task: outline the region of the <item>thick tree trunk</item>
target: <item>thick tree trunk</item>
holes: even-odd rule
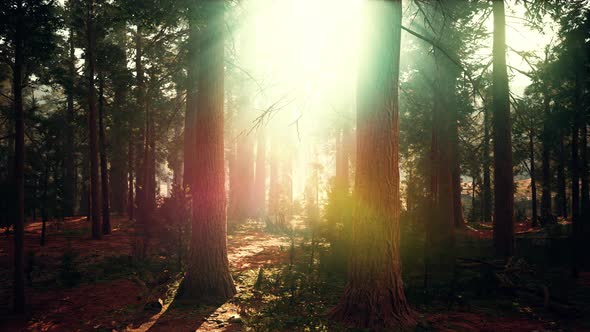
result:
[[[398,124],[398,89],[402,10],[401,1],[368,1],[364,6],[366,37],[361,48],[367,51],[366,59],[359,64],[357,102],[357,165],[355,191],[355,210],[353,220],[352,246],[347,284],[341,303],[332,311],[332,316],[354,326],[375,329],[411,328],[415,323],[413,313],[406,300],[403,286],[399,253],[400,243],[399,217],[400,211],[398,153],[399,139]]]
[[[254,195],[253,193],[254,201],[253,206],[254,206],[256,215],[261,216],[265,215],[266,205],[266,134],[262,128],[258,133],[257,145],[256,152],[256,167],[255,172]]]
[[[64,216],[70,216],[74,215],[76,196],[76,185],[75,156],[74,113],[74,84],[76,72],[75,67],[74,30],[70,27],[68,40],[69,46],[68,73],[68,82],[66,92],[67,98],[66,121],[64,143],[64,194]]]
[[[534,131],[532,128],[529,132],[529,151],[530,167],[531,189],[532,194],[531,197],[532,207],[531,205],[532,211],[532,227],[536,227],[538,224],[537,199],[536,179],[535,174],[536,170],[535,169],[534,146]]]
[[[95,88],[95,53],[94,18],[94,0],[88,0],[87,27],[87,46],[86,53],[87,59],[88,91],[89,127],[89,144],[90,176],[90,193],[92,229],[92,237],[95,239],[102,239],[100,204],[99,185],[99,163],[98,140],[97,111]]]
[[[192,191],[193,208],[192,217],[192,231],[188,267],[181,291],[182,296],[195,300],[224,300],[233,296],[236,292],[230,272],[227,254],[227,240],[224,146],[224,0],[211,0],[203,3],[202,11],[204,20],[200,48],[200,69],[198,73],[198,108],[195,131],[196,145],[194,149],[199,152],[199,157],[195,162],[195,177],[199,179],[195,184]]]
[[[102,230],[103,234],[111,234],[110,211],[109,175],[106,145],[105,121],[104,106],[104,77],[101,72],[99,75],[99,99],[98,103],[99,131],[100,164],[102,199]]]
[[[542,186],[541,209],[541,222],[543,225],[547,223],[551,220],[552,211],[551,204],[551,181],[550,158],[550,141],[553,137],[550,131],[550,122],[551,120],[548,90],[545,86],[544,91],[544,99],[543,103],[544,107],[544,114],[543,118],[544,122],[542,138]],[[536,225],[536,220],[534,220],[532,224]]]
[[[509,91],[506,60],[505,21],[504,0],[493,0],[494,29],[493,40],[493,106],[494,112],[492,120],[494,128],[493,132],[494,142],[494,215],[493,241],[497,257],[508,258],[514,254],[514,229],[513,210],[514,212],[512,148]]]
[[[24,14],[23,1],[17,3],[17,12],[19,16],[17,20],[16,29],[14,37],[14,54],[13,81],[12,83],[13,95],[15,130],[15,158],[14,175],[16,203],[15,208],[16,210],[14,224],[15,240],[14,259],[14,305],[13,309],[15,313],[20,314],[24,313],[26,305],[25,290],[24,257],[24,227],[25,217],[24,194],[24,173],[25,145],[24,138],[25,132],[22,89],[23,85],[24,51],[24,35],[23,18]]]

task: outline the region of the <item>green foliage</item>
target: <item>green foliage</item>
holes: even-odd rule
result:
[[[7,64],[11,63],[13,58],[17,25],[21,23],[23,31],[23,55],[27,72],[25,78],[34,73],[47,61],[51,58],[55,49],[56,36],[56,32],[61,23],[57,15],[57,3],[53,0],[29,0],[25,1],[15,0],[6,0],[0,7],[0,40],[3,41],[0,45],[0,62]]]
[[[245,328],[257,331],[283,331],[290,330],[313,331],[344,331],[345,329],[337,324],[326,319],[326,315],[337,301],[344,285],[344,279],[335,279],[324,274],[319,275],[315,269],[310,274],[309,265],[309,258],[311,254],[311,246],[295,245],[294,237],[291,243],[290,262],[262,269],[246,271],[236,276],[235,280],[240,284],[244,285],[236,299],[244,307],[254,306],[256,310],[247,310],[247,314],[243,316]]]

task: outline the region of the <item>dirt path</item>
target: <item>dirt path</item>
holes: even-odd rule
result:
[[[160,313],[153,315],[144,314],[143,309],[142,286],[132,280],[126,278],[94,283],[86,283],[73,288],[56,287],[55,280],[49,282],[49,289],[27,288],[27,294],[32,312],[32,319],[28,322],[10,321],[0,322],[0,331],[76,331],[99,330],[110,331],[114,330],[137,331],[186,331],[190,330],[215,331],[221,330],[234,331],[241,329],[241,320],[238,306],[230,301],[218,307],[188,306],[178,305],[173,302],[165,307]],[[46,247],[39,246],[40,222],[30,223],[26,227],[25,242],[26,251],[34,253],[36,264],[40,264],[48,271],[56,271],[65,250],[73,250],[78,254],[77,258],[86,264],[99,263],[110,257],[129,255],[132,249],[133,230],[129,222],[123,218],[114,218],[114,226],[113,234],[100,241],[90,240],[88,230],[89,224],[82,218],[74,218],[59,223],[59,229],[51,222]],[[288,245],[288,239],[266,234],[261,231],[261,225],[254,222],[249,222],[240,226],[236,232],[228,237],[229,258],[232,271],[238,273],[278,263],[287,259],[287,254],[280,248]],[[12,236],[1,236],[0,241],[0,297],[7,300],[3,307],[8,308],[11,301],[11,281],[10,260],[13,250]],[[129,321],[130,316],[134,322],[121,329],[121,322]]]
[[[173,302],[165,306],[161,312],[151,317],[144,323],[138,326],[129,326],[123,331],[130,332],[159,331],[241,331],[243,327],[241,314],[243,310],[238,302],[234,300],[230,300],[217,306],[205,306],[199,307],[191,304],[185,305]],[[288,255],[285,249],[289,245],[288,238],[270,235],[261,231],[262,226],[256,222],[250,221],[240,226],[239,230],[228,236],[228,256],[232,272],[236,273],[250,271],[256,271],[260,268],[271,266],[287,261]],[[252,287],[235,280],[239,293],[241,287]]]

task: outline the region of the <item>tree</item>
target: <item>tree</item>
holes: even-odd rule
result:
[[[50,59],[55,45],[55,39],[54,35],[57,24],[54,2],[45,0],[11,0],[4,3],[0,8],[0,40],[4,41],[0,45],[0,60],[12,70],[12,100],[14,115],[14,193],[15,213],[14,228],[15,232],[14,275],[14,311],[19,314],[25,312],[26,307],[24,273],[24,233],[25,211],[25,113],[23,102],[23,88],[27,85],[28,77],[36,71],[40,64]]]
[[[64,214],[71,217],[74,213],[76,193],[76,186],[75,157],[75,127],[74,119],[75,115],[74,106],[74,83],[76,75],[74,31],[73,23],[70,22],[68,41],[68,76],[66,92],[67,96],[67,111],[65,136],[64,159]]]
[[[266,206],[266,135],[263,129],[261,129],[257,134],[256,157],[255,176],[253,192],[253,208],[255,209],[256,215],[260,216],[265,214]]]
[[[413,313],[408,304],[404,292],[399,253],[399,218],[400,212],[398,150],[398,93],[402,6],[400,1],[369,1],[364,4],[364,19],[365,37],[363,48],[367,50],[366,58],[359,66],[357,88],[357,167],[355,183],[355,206],[353,220],[352,249],[347,284],[342,299],[331,316],[356,326],[372,328],[406,328],[415,325]]]
[[[99,91],[98,110],[99,150],[100,164],[102,204],[102,234],[111,234],[110,211],[110,200],[109,179],[109,175],[107,155],[105,123],[105,118],[104,83],[104,75],[101,71],[99,75]]]
[[[268,201],[268,213],[273,216],[278,216],[280,212],[280,206],[281,186],[279,176],[279,172],[280,152],[278,148],[279,140],[276,134],[271,138],[270,155],[270,172],[269,176]]]
[[[199,60],[197,106],[195,133],[195,147],[199,152],[200,157],[195,160],[194,176],[199,179],[191,189],[193,205],[192,220],[192,229],[190,245],[190,257],[186,276],[183,282],[181,292],[182,296],[197,300],[226,299],[232,297],[236,292],[229,269],[226,238],[227,229],[226,218],[225,168],[224,157],[224,47],[224,0],[210,0],[202,3],[202,12],[204,20],[204,27],[201,35]],[[190,155],[191,151],[185,151],[185,156]]]
[[[24,276],[24,170],[24,160],[25,156],[24,149],[25,148],[24,135],[25,126],[24,121],[23,98],[22,94],[24,62],[25,61],[24,52],[24,30],[25,10],[23,1],[16,2],[16,22],[13,39],[14,49],[13,80],[12,84],[15,124],[15,165],[14,170],[15,174],[16,206],[16,219],[14,224],[15,234],[15,242],[14,299],[14,311],[18,313],[23,313],[25,309]]]
[[[542,150],[542,187],[541,210],[541,220],[543,224],[548,223],[550,220],[552,215],[551,200],[551,168],[550,161],[551,145],[550,141],[553,138],[551,124],[550,99],[548,82],[544,82],[542,86],[543,98],[543,117]],[[547,65],[548,59],[548,50],[546,50],[545,61],[545,66]],[[533,220],[533,225],[536,225],[537,220]]]
[[[492,222],[492,195],[490,171],[491,166],[490,157],[490,107],[484,106],[484,118],[483,123],[484,135],[482,145],[483,145],[482,154],[483,160],[482,164],[483,172],[482,201],[482,218],[484,222]]]
[[[494,176],[494,219],[493,238],[495,251],[498,256],[506,258],[512,256],[514,249],[514,231],[513,210],[514,212],[512,149],[509,90],[506,61],[505,20],[504,0],[493,0],[493,7],[494,29],[493,38],[493,82],[492,86],[493,114],[492,120],[493,126]]]
[[[96,44],[95,31],[95,5],[94,0],[87,0],[86,32],[87,36],[86,55],[86,67],[88,78],[88,124],[89,146],[90,176],[90,211],[92,226],[92,239],[102,239],[101,218],[101,208],[99,190],[99,172],[98,133],[96,96],[95,85],[95,48]]]
[[[542,119],[538,111],[542,109],[542,104],[537,102],[539,95],[534,93],[535,91],[530,86],[525,91],[525,98],[519,100],[514,104],[515,112],[513,127],[514,147],[514,161],[515,165],[522,164],[524,168],[530,176],[532,221],[532,226],[537,228],[539,219],[538,213],[537,184],[538,178],[537,176],[535,154],[536,154],[535,145],[535,139],[537,135],[536,129],[542,126],[544,119]]]

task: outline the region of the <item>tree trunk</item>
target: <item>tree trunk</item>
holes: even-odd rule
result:
[[[19,1],[17,11],[19,17],[16,21],[16,29],[14,39],[14,54],[13,83],[12,81],[15,127],[15,159],[14,173],[16,204],[15,206],[16,210],[14,224],[15,237],[14,250],[14,312],[18,314],[24,313],[26,305],[25,290],[24,257],[24,224],[25,220],[24,193],[24,173],[25,145],[24,138],[25,132],[22,89],[23,85],[24,49],[24,35],[23,18],[24,14],[23,1]]]
[[[551,122],[549,99],[549,93],[547,87],[544,87],[544,98],[543,102],[544,110],[543,122],[544,120],[542,139],[542,186],[541,209],[541,223],[544,224],[548,223],[551,219],[552,212],[551,203],[551,182],[550,159],[550,147],[552,136],[550,130],[550,120]],[[536,220],[534,220],[532,224],[536,225]]]
[[[43,183],[43,187],[42,210],[42,224],[40,244],[42,246],[44,246],[46,242],[46,226],[48,210],[48,190],[49,168],[49,160],[45,160],[45,166]]]
[[[237,178],[237,170],[236,153],[237,145],[235,140],[233,137],[233,129],[231,126],[229,130],[230,134],[229,145],[227,156],[228,170],[229,187],[228,200],[228,205],[227,214],[230,218],[235,215],[234,209],[236,205],[234,202],[237,198],[237,191],[236,186],[238,186],[239,182]],[[231,118],[231,116],[228,111],[229,118]]]
[[[133,136],[132,132],[129,136],[128,145],[128,153],[127,166],[128,170],[127,203],[128,219],[133,220],[134,218],[135,207],[134,186],[134,160],[135,162],[134,149],[135,143],[133,140]]]
[[[277,147],[278,141],[277,135],[274,135],[271,139],[270,164],[270,176],[268,198],[268,211],[269,215],[273,216],[277,216],[280,211],[280,201],[281,191],[279,179],[279,152]]]
[[[86,52],[87,60],[88,87],[89,131],[90,191],[92,230],[92,235],[93,239],[101,239],[102,235],[100,214],[99,175],[98,135],[97,120],[97,111],[95,89],[95,58],[94,13],[94,0],[88,0],[87,27],[87,47]]]
[[[145,225],[145,210],[143,210],[145,195],[145,170],[146,166],[145,159],[147,126],[147,113],[146,92],[144,72],[142,57],[143,53],[142,37],[142,28],[139,23],[136,28],[135,44],[136,54],[135,61],[137,93],[137,103],[139,119],[138,124],[139,129],[136,138],[134,167],[135,171],[135,205],[137,208],[136,215],[140,228]]]
[[[292,156],[292,152],[286,152],[288,153],[282,157],[281,164],[282,168],[280,172],[281,174],[281,194],[282,199],[280,205],[283,210],[283,215],[289,217],[292,215],[293,199],[293,179]],[[288,151],[292,151],[292,146],[291,148],[290,142],[285,148]]]
[[[532,211],[532,227],[538,227],[537,199],[537,195],[535,171],[534,145],[534,130],[531,128],[529,132],[529,151],[530,167],[531,189],[532,194],[531,197],[532,207],[531,205]]]
[[[581,81],[579,71],[576,71],[576,80],[574,90],[574,105],[572,121],[572,129],[571,146],[572,152],[571,159],[571,185],[572,213],[572,223],[573,251],[572,274],[576,279],[579,274],[580,265],[583,247],[582,243],[583,227],[580,216],[580,181],[579,152],[579,148],[578,143],[579,139],[579,135],[581,103]]]
[[[79,199],[79,210],[78,212],[80,215],[87,216],[87,221],[91,221],[90,212],[90,201],[89,178],[89,163],[88,159],[90,155],[85,153],[81,155],[82,161],[81,166],[82,164],[80,178],[81,176],[81,191]]]
[[[574,245],[573,254],[573,260],[572,273],[574,277],[577,277],[579,272],[579,266],[580,256],[582,227],[579,216],[580,202],[579,174],[578,155],[578,133],[577,121],[575,118],[572,127],[572,132],[571,147],[572,151],[571,170],[571,183],[572,215],[573,241]]]
[[[235,220],[241,220],[247,218],[252,215],[252,196],[254,185],[254,143],[252,135],[248,134],[243,130],[238,136],[236,156],[236,179],[239,183],[232,188],[237,190],[234,200],[229,203],[235,205],[229,208],[234,213],[228,217]],[[252,111],[244,108],[251,106],[248,102],[239,105],[240,109],[238,113],[238,117],[245,116],[244,113]]]
[[[464,227],[465,223],[463,214],[462,199],[461,171],[460,162],[459,140],[458,129],[458,119],[454,118],[451,125],[452,163],[452,174],[453,196],[453,209],[454,223],[455,227],[460,228]],[[454,109],[455,105],[450,105]]]
[[[590,198],[589,194],[588,181],[588,161],[587,130],[587,125],[585,120],[581,120],[580,127],[581,131],[580,154],[580,163],[581,193],[580,210],[581,212],[580,217],[585,223],[584,227],[586,231],[590,231],[590,225],[588,225],[588,215],[590,212]]]
[[[254,195],[253,194],[255,211],[257,216],[261,216],[265,215],[266,201],[266,134],[262,128],[258,133],[257,145],[256,152],[256,167],[255,172]]]
[[[149,144],[149,115],[146,94],[146,88],[143,61],[143,32],[141,23],[137,23],[135,41],[136,55],[135,60],[136,70],[137,92],[137,106],[140,117],[139,134],[136,141],[135,152],[135,187],[136,205],[137,235],[134,245],[134,257],[139,260],[143,260],[148,256],[149,232],[148,218],[150,217],[147,207],[148,197],[148,184],[146,180],[148,178]]]
[[[193,209],[192,216],[192,227],[190,251],[187,273],[182,285],[181,294],[185,297],[195,300],[225,300],[237,293],[230,273],[227,252],[227,239],[224,142],[224,0],[212,0],[203,3],[202,13],[204,20],[200,48],[198,80],[199,92],[197,96],[198,108],[195,131],[196,144],[199,150],[199,157],[195,162],[194,176],[200,180],[195,183],[192,192]]]
[[[156,204],[157,189],[156,176],[156,135],[155,128],[154,111],[148,107],[148,121],[147,126],[148,126],[147,149],[146,153],[147,155],[146,182],[146,202],[147,212],[149,213],[150,219],[155,210]]]
[[[514,212],[512,149],[509,92],[506,59],[505,22],[504,0],[493,0],[493,6],[494,27],[493,42],[493,105],[494,113],[492,118],[494,129],[493,133],[494,141],[494,218],[493,239],[496,255],[503,258],[508,258],[514,254],[514,229],[513,210]]]
[[[454,152],[452,148],[452,129],[454,117],[451,108],[451,97],[454,92],[454,80],[449,74],[449,66],[454,66],[446,57],[437,50],[435,56],[436,79],[438,83],[434,90],[432,125],[433,137],[431,151],[433,151],[433,159],[432,168],[435,183],[432,188],[433,214],[430,221],[429,238],[429,262],[437,267],[431,270],[437,273],[435,279],[451,281],[454,263],[454,230],[456,223],[454,214],[455,206],[454,198],[455,184],[453,180]]]
[[[130,114],[125,108],[126,100],[127,86],[118,82],[115,87],[112,111],[112,126],[110,138],[112,142],[118,142],[111,145],[110,164],[111,166],[109,172],[110,210],[120,215],[126,214],[127,210],[128,177],[129,167],[127,160],[128,146],[124,143],[128,140],[128,136],[129,129],[126,125],[126,118]]]
[[[557,211],[557,215],[567,218],[568,214],[567,204],[566,183],[565,167],[566,161],[566,152],[564,144],[564,137],[563,130],[560,130],[559,137],[559,144],[557,168],[557,195],[556,199]]]
[[[492,199],[491,180],[490,171],[491,167],[490,156],[490,112],[489,107],[486,106],[484,109],[484,127],[483,150],[483,176],[482,199],[482,218],[484,222],[492,222]]]
[[[367,56],[359,66],[357,88],[357,165],[355,191],[355,208],[353,222],[352,246],[347,283],[343,297],[332,313],[333,317],[355,326],[373,329],[411,328],[415,323],[413,312],[406,301],[401,274],[399,227],[400,201],[399,192],[399,155],[398,90],[402,8],[401,1],[369,1],[364,4],[364,23],[367,39],[363,40],[361,48],[367,51]]]
[[[103,234],[111,234],[110,213],[110,204],[109,181],[108,163],[107,159],[106,142],[104,104],[104,77],[101,72],[99,75],[99,99],[98,103],[99,105],[98,109],[99,123],[99,137],[100,159],[101,184],[102,194],[102,230]]]
[[[66,124],[65,128],[64,149],[64,199],[64,216],[70,216],[74,215],[74,211],[76,198],[76,184],[75,157],[74,112],[74,82],[76,73],[75,66],[74,29],[70,27],[69,32],[69,49],[68,70],[69,78],[66,91],[67,97]]]

